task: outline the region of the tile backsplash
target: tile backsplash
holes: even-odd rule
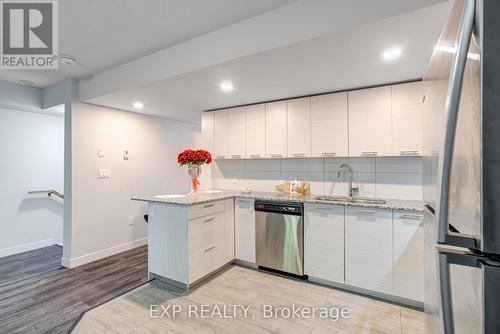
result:
[[[310,182],[312,194],[333,195],[347,195],[347,174],[337,178],[337,171],[342,163],[348,163],[353,169],[353,186],[360,189],[359,196],[368,197],[422,200],[423,176],[421,157],[379,157],[377,158],[330,158],[288,159],[236,160],[219,160],[214,163],[212,168],[213,188],[218,189],[235,189],[247,188],[257,191],[276,191],[275,186],[283,181],[297,179]]]

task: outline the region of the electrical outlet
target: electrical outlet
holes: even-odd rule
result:
[[[237,182],[235,177],[233,177],[232,182],[232,184],[236,184]]]
[[[123,159],[125,160],[129,160],[129,152],[128,150],[124,150],[123,153]]]
[[[134,216],[129,216],[128,219],[128,224],[129,226],[133,226],[134,224],[134,220],[135,220]]]
[[[98,157],[104,157],[104,149],[102,148],[98,148]]]

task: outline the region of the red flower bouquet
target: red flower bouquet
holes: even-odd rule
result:
[[[179,164],[182,166],[191,165],[198,165],[198,166],[206,164],[210,164],[212,161],[212,156],[208,151],[199,149],[200,150],[196,150],[188,149],[179,154],[177,159]]]
[[[201,173],[201,166],[205,164],[210,164],[212,161],[212,156],[208,151],[204,150],[197,150],[187,149],[179,154],[177,160],[180,165],[188,167],[188,173],[192,180],[192,188],[191,193],[193,194],[198,191],[198,185],[200,184],[198,179]]]

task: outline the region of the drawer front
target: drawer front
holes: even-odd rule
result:
[[[224,211],[224,201],[215,201],[217,202],[213,202],[202,204],[197,205],[189,207],[188,214],[188,219],[190,220],[210,215]]]
[[[225,226],[225,217],[224,212],[219,213],[194,219],[189,221],[188,225],[189,241],[189,248],[194,249],[201,248],[218,240],[224,238]]]
[[[213,242],[202,247],[195,249],[189,249],[189,275],[188,279],[189,283],[192,283],[220,267],[225,264],[225,256],[224,258],[225,245],[223,240],[218,240],[220,241]]]

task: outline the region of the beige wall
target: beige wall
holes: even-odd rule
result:
[[[186,171],[178,166],[176,158],[179,151],[193,146],[198,139],[200,132],[199,128],[189,125],[158,118],[78,102],[71,104],[71,188],[71,214],[70,249],[65,249],[64,266],[73,267],[147,243],[147,227],[142,216],[147,213],[147,204],[130,200],[132,195],[188,192],[190,184]],[[111,179],[98,180],[98,169],[111,169]],[[123,159],[123,150],[129,150],[129,160]],[[98,157],[98,148],[104,149],[104,157]]]

